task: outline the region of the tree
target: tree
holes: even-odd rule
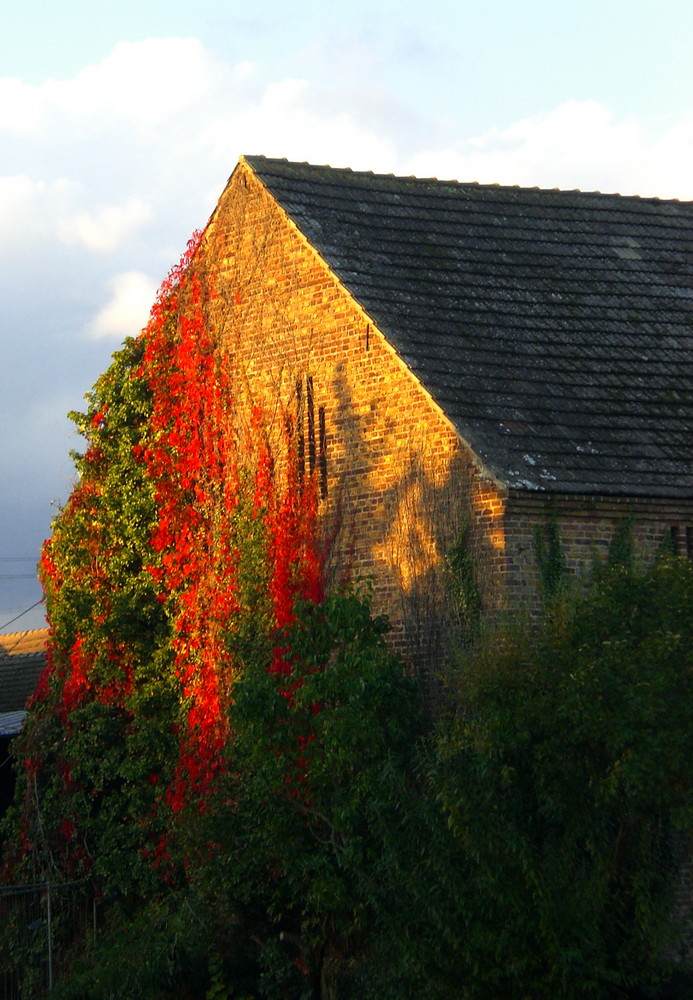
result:
[[[682,850],[693,848],[693,567],[688,560],[664,559],[645,573],[619,566],[600,571],[590,596],[555,603],[542,623],[512,621],[492,631],[455,674],[450,709],[441,721],[432,780],[450,829],[447,860],[459,866],[459,876],[448,896],[446,936],[451,967],[466,969],[468,997],[546,998],[620,997],[628,987],[643,986],[666,976],[665,950],[675,939],[673,895]]]
[[[220,942],[235,945],[246,940],[245,962],[251,955],[262,984],[259,995],[331,998],[346,970],[361,963],[373,950],[373,941],[397,887],[389,883],[388,860],[398,853],[409,835],[406,804],[412,796],[413,761],[424,725],[415,681],[405,676],[399,661],[389,652],[383,638],[387,623],[371,617],[368,598],[354,594],[331,594],[321,606],[305,604],[280,638],[285,670],[271,670],[272,651],[246,659],[234,688],[234,702],[230,714],[234,737],[227,743],[226,785],[219,790],[226,804],[201,817],[194,838],[215,845],[213,859],[201,856],[188,874],[197,890],[215,900]],[[228,942],[228,925],[235,926],[235,942]]]

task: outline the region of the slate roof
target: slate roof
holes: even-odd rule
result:
[[[48,629],[43,629],[18,633],[0,634],[0,735],[18,732],[27,700],[33,692],[46,663],[45,649],[48,636]]]
[[[693,203],[589,193],[517,188],[379,175],[250,156],[245,161],[387,338],[486,465],[511,487],[547,491],[659,497],[693,498]]]

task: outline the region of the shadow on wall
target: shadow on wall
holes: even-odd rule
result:
[[[459,648],[467,643],[482,611],[495,609],[499,601],[499,579],[495,569],[504,547],[500,504],[490,511],[480,498],[477,473],[461,442],[442,457],[425,428],[414,425],[396,450],[380,449],[380,444],[395,437],[397,417],[387,413],[379,424],[377,412],[360,414],[355,407],[343,364],[336,366],[332,389],[344,454],[337,456],[330,515],[341,521],[332,554],[331,579],[337,582],[345,561],[353,579],[371,577],[374,587],[374,612],[388,614],[392,624],[391,642],[413,667],[430,704],[438,699],[441,679]]]
[[[452,586],[450,554],[459,546],[463,526],[471,526],[464,536],[469,549],[467,566],[481,566],[475,585],[480,605],[490,611],[499,603],[499,562],[504,554],[500,508],[484,509],[478,471],[471,456],[399,361],[371,332],[363,314],[309,246],[292,231],[270,197],[240,175],[207,231],[200,261],[212,288],[210,319],[232,367],[239,394],[234,433],[241,442],[251,413],[260,412],[273,455],[287,453],[282,438],[291,425],[298,466],[320,477],[321,506],[328,584],[337,585],[345,580],[371,579],[374,591],[373,611],[390,616],[392,645],[405,656],[425,685],[448,663],[461,639],[459,607],[454,606],[460,589]]]

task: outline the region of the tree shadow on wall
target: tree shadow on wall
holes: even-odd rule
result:
[[[471,460],[461,444],[445,463],[434,459],[431,439],[414,426],[394,456],[385,443],[396,438],[402,419],[377,406],[368,412],[356,406],[343,363],[339,365],[332,381],[332,397],[336,406],[334,435],[343,451],[337,469],[332,469],[329,517],[339,516],[339,527],[332,553],[332,580],[347,562],[352,578],[371,577],[374,584],[374,612],[388,614],[392,627],[390,642],[411,666],[419,680],[428,706],[432,709],[439,700],[445,673],[460,647],[470,640],[470,615],[479,615],[491,583],[477,577],[476,568],[490,554],[490,542],[478,531],[472,531]],[[454,559],[462,543],[466,579],[459,581],[460,559]]]

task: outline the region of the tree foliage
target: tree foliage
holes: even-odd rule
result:
[[[629,987],[657,980],[666,947],[675,939],[673,893],[683,849],[690,850],[693,825],[693,568],[687,560],[664,560],[643,574],[621,566],[600,570],[590,596],[556,605],[541,624],[517,621],[493,631],[464,664],[455,678],[451,711],[442,722],[432,778],[447,820],[460,875],[451,905],[459,917],[458,932],[449,942],[452,965],[468,970],[471,997],[619,997]]]

